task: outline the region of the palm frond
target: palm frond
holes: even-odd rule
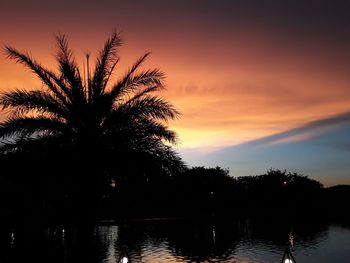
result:
[[[162,87],[164,86],[163,82],[165,78],[165,73],[161,71],[158,69],[154,69],[152,70],[147,70],[139,73],[135,75],[130,76],[129,80],[127,82],[128,86],[132,86],[131,85],[135,86],[144,85],[142,86],[156,85]]]
[[[67,95],[67,91],[63,89],[60,90],[52,79],[57,78],[54,73],[51,72],[47,69],[42,66],[37,62],[28,54],[23,53],[14,48],[7,46],[5,46],[5,54],[6,52],[8,58],[16,60],[16,62],[23,64],[36,74],[44,84],[48,87],[50,91],[54,93],[56,97],[60,99],[63,103],[66,103],[66,100],[65,95]]]
[[[146,140],[139,142],[137,146],[134,151],[142,156],[141,159],[148,159],[148,162],[154,165],[158,165],[162,171],[163,175],[167,175],[170,176],[183,171],[186,167],[181,158],[178,154],[172,147],[165,145],[155,138],[154,140]]]
[[[26,150],[23,149],[27,148],[26,146],[31,143],[32,140],[35,140],[31,138],[23,139],[21,137],[21,139],[10,142],[3,142],[3,143],[0,148],[0,154],[11,154],[22,153]]]
[[[130,82],[130,78],[142,64],[150,54],[151,53],[146,53],[138,59],[119,82],[113,86],[110,92],[111,96],[112,101],[113,100],[123,93],[125,88],[130,87],[135,88],[135,86],[131,86],[131,87],[127,84]]]
[[[133,141],[137,144],[142,141],[154,140],[160,141],[164,140],[172,144],[176,144],[178,138],[175,132],[168,129],[168,127],[163,123],[147,118],[142,118],[140,117],[136,120],[130,119],[132,118],[122,117],[123,113],[115,112],[114,117],[116,118],[111,118],[109,123],[103,129],[106,135],[116,138],[125,142],[129,141]]]
[[[155,86],[150,86],[143,89],[133,94],[132,95],[132,96],[125,101],[119,102],[121,104],[127,104],[132,103],[132,101],[138,100],[147,95],[150,93],[151,93],[165,88],[162,86],[157,85]]]
[[[104,92],[109,79],[116,65],[119,61],[118,52],[118,48],[121,46],[122,42],[120,35],[115,31],[112,36],[106,41],[103,49],[101,50],[96,62],[94,74],[92,81],[92,85],[91,86],[93,90],[90,93],[94,96],[99,95]]]
[[[127,96],[131,93],[133,93],[137,90],[141,89],[141,88],[145,87],[147,88],[140,92],[144,94],[157,90],[164,89],[164,85],[163,81],[165,77],[165,74],[159,70],[157,69],[153,69],[155,70],[149,70],[141,72],[137,74],[132,75],[126,83],[124,87],[119,95],[119,97],[123,97]],[[141,94],[137,95],[140,96]],[[147,89],[150,88],[150,90]]]
[[[165,140],[170,143],[175,144],[177,141],[177,136],[175,132],[168,129],[165,125],[161,123],[147,118],[142,118],[144,119],[138,120],[137,125],[138,131],[141,135],[143,137],[146,139],[153,137],[157,139],[158,140]]]
[[[65,81],[69,84],[71,92],[70,97],[71,101],[74,100],[78,101],[81,103],[85,103],[85,94],[83,85],[81,77],[78,68],[78,66],[71,50],[69,47],[67,38],[61,34],[57,34],[56,38],[58,49],[56,56],[57,61],[58,61],[61,74],[61,82]],[[61,86],[67,86],[66,84]]]
[[[8,119],[0,125],[0,138],[7,138],[12,136],[23,137],[28,137],[34,134],[38,135],[44,133],[51,134],[55,134],[60,133],[66,130],[66,125],[57,119],[48,118],[42,117],[25,117],[21,118],[10,118]]]
[[[0,154],[29,154],[31,155],[35,153],[44,154],[44,155],[49,151],[56,151],[60,148],[64,146],[65,144],[69,143],[64,136],[58,135],[44,135],[46,136],[41,136],[25,138],[21,137],[14,140],[9,141],[5,141],[0,148]]]
[[[147,95],[131,101],[121,106],[122,109],[127,111],[129,114],[135,118],[139,117],[138,116],[151,118],[155,119],[159,119],[165,121],[177,118],[180,114],[174,107],[174,106],[169,103],[161,98],[154,96]]]
[[[58,117],[67,118],[68,114],[67,110],[63,104],[54,97],[48,93],[41,91],[36,90],[34,91],[18,90],[14,90],[0,95],[0,105],[2,105],[3,109],[9,108],[13,108],[16,112],[23,113],[35,110],[39,112],[47,114],[48,113]]]

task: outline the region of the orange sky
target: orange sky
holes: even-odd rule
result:
[[[153,52],[146,66],[160,68],[168,74],[167,82],[168,90],[162,94],[170,100],[182,113],[182,118],[170,124],[180,135],[180,147],[221,146],[234,144],[293,128],[314,120],[349,110],[350,103],[349,84],[350,76],[342,69],[337,70],[337,54],[328,54],[322,55],[322,51],[312,50],[304,54],[292,48],[270,46],[262,40],[252,38],[246,46],[238,36],[229,42],[220,43],[216,40],[209,40],[203,45],[196,47],[201,41],[188,37],[184,45],[176,43],[170,47],[161,43],[146,40],[144,45],[140,45],[136,37],[125,33],[125,43],[121,51],[122,60],[120,73],[135,59],[146,51],[152,50]],[[44,64],[55,68],[53,57],[55,44],[52,32],[42,32],[37,32],[34,40],[28,40],[20,35],[9,37],[4,42],[20,49],[29,51]],[[41,86],[29,71],[2,56],[0,60],[0,88],[4,90],[17,87],[28,88]],[[73,32],[66,32],[77,55],[83,55],[85,51],[97,51],[111,30],[106,30],[105,34],[98,36],[88,43],[82,38],[77,40]],[[39,45],[36,39],[40,39]]]
[[[77,55],[81,57],[87,51],[96,52],[114,29],[122,31],[125,43],[121,50],[122,63],[118,70],[122,73],[125,68],[146,51],[153,51],[146,67],[158,67],[167,73],[168,90],[163,93],[182,113],[182,118],[169,124],[178,132],[180,140],[179,148],[195,148],[216,149],[244,142],[298,127],[313,121],[349,111],[350,99],[350,25],[350,20],[343,2],[331,5],[324,1],[317,1],[315,5],[290,1],[285,4],[265,5],[258,1],[254,5],[237,1],[201,1],[201,5],[194,1],[143,1],[135,5],[119,1],[103,0],[96,3],[89,1],[71,3],[67,0],[45,3],[35,0],[25,1],[16,0],[3,3],[0,19],[0,45],[8,44],[22,50],[28,50],[44,64],[54,68],[52,56],[55,51],[54,33],[60,31],[67,35]],[[41,86],[30,73],[1,55],[0,60],[0,90],[15,88],[28,88]]]

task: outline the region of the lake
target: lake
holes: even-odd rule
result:
[[[123,223],[104,222],[92,227],[77,227],[69,224],[63,225],[40,226],[28,224],[20,226],[1,226],[0,233],[0,262],[55,262],[116,263],[122,254],[128,256],[131,262],[220,262],[255,263],[280,262],[285,248],[289,245],[297,263],[312,263],[329,262],[346,263],[350,262],[350,231],[349,224],[338,224],[327,222],[304,221],[300,220],[286,222],[282,215],[280,219],[263,220],[259,219],[225,220],[166,220],[138,221]]]

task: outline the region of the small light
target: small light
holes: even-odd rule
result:
[[[15,239],[15,235],[14,232],[11,232],[10,241],[10,245],[11,247],[14,246]]]
[[[289,259],[285,259],[284,263],[294,263],[293,260]]]
[[[116,187],[116,183],[114,179],[112,177],[110,184],[111,187],[114,188]]]
[[[121,260],[121,263],[128,263],[129,262],[128,258],[124,256]],[[293,262],[292,261],[292,263],[293,263]]]

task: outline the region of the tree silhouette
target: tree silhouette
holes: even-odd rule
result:
[[[122,43],[120,34],[115,32],[105,43],[96,60],[91,71],[89,67],[89,55],[87,55],[87,66],[82,73],[64,35],[60,34],[56,35],[57,47],[56,59],[58,63],[58,73],[46,68],[29,55],[9,46],[4,47],[8,58],[22,64],[28,68],[44,83],[43,89],[31,90],[18,89],[3,93],[0,97],[0,104],[9,114],[7,119],[0,124],[0,138],[3,142],[0,150],[2,154],[35,154],[47,155],[55,153],[55,158],[60,158],[60,162],[64,164],[64,158],[71,156],[74,163],[78,164],[78,173],[83,175],[83,181],[91,180],[90,185],[96,184],[95,178],[90,180],[86,173],[97,174],[106,173],[106,167],[110,167],[114,172],[123,171],[123,177],[129,170],[136,171],[140,174],[141,167],[156,167],[166,173],[183,165],[181,160],[171,146],[177,139],[175,132],[168,129],[167,121],[178,117],[179,113],[170,103],[158,96],[157,92],[165,89],[164,82],[165,74],[158,69],[140,70],[140,67],[149,55],[149,52],[140,57],[114,84],[110,84],[115,69],[119,61],[119,48]],[[107,177],[103,179],[105,183],[111,179]]]

